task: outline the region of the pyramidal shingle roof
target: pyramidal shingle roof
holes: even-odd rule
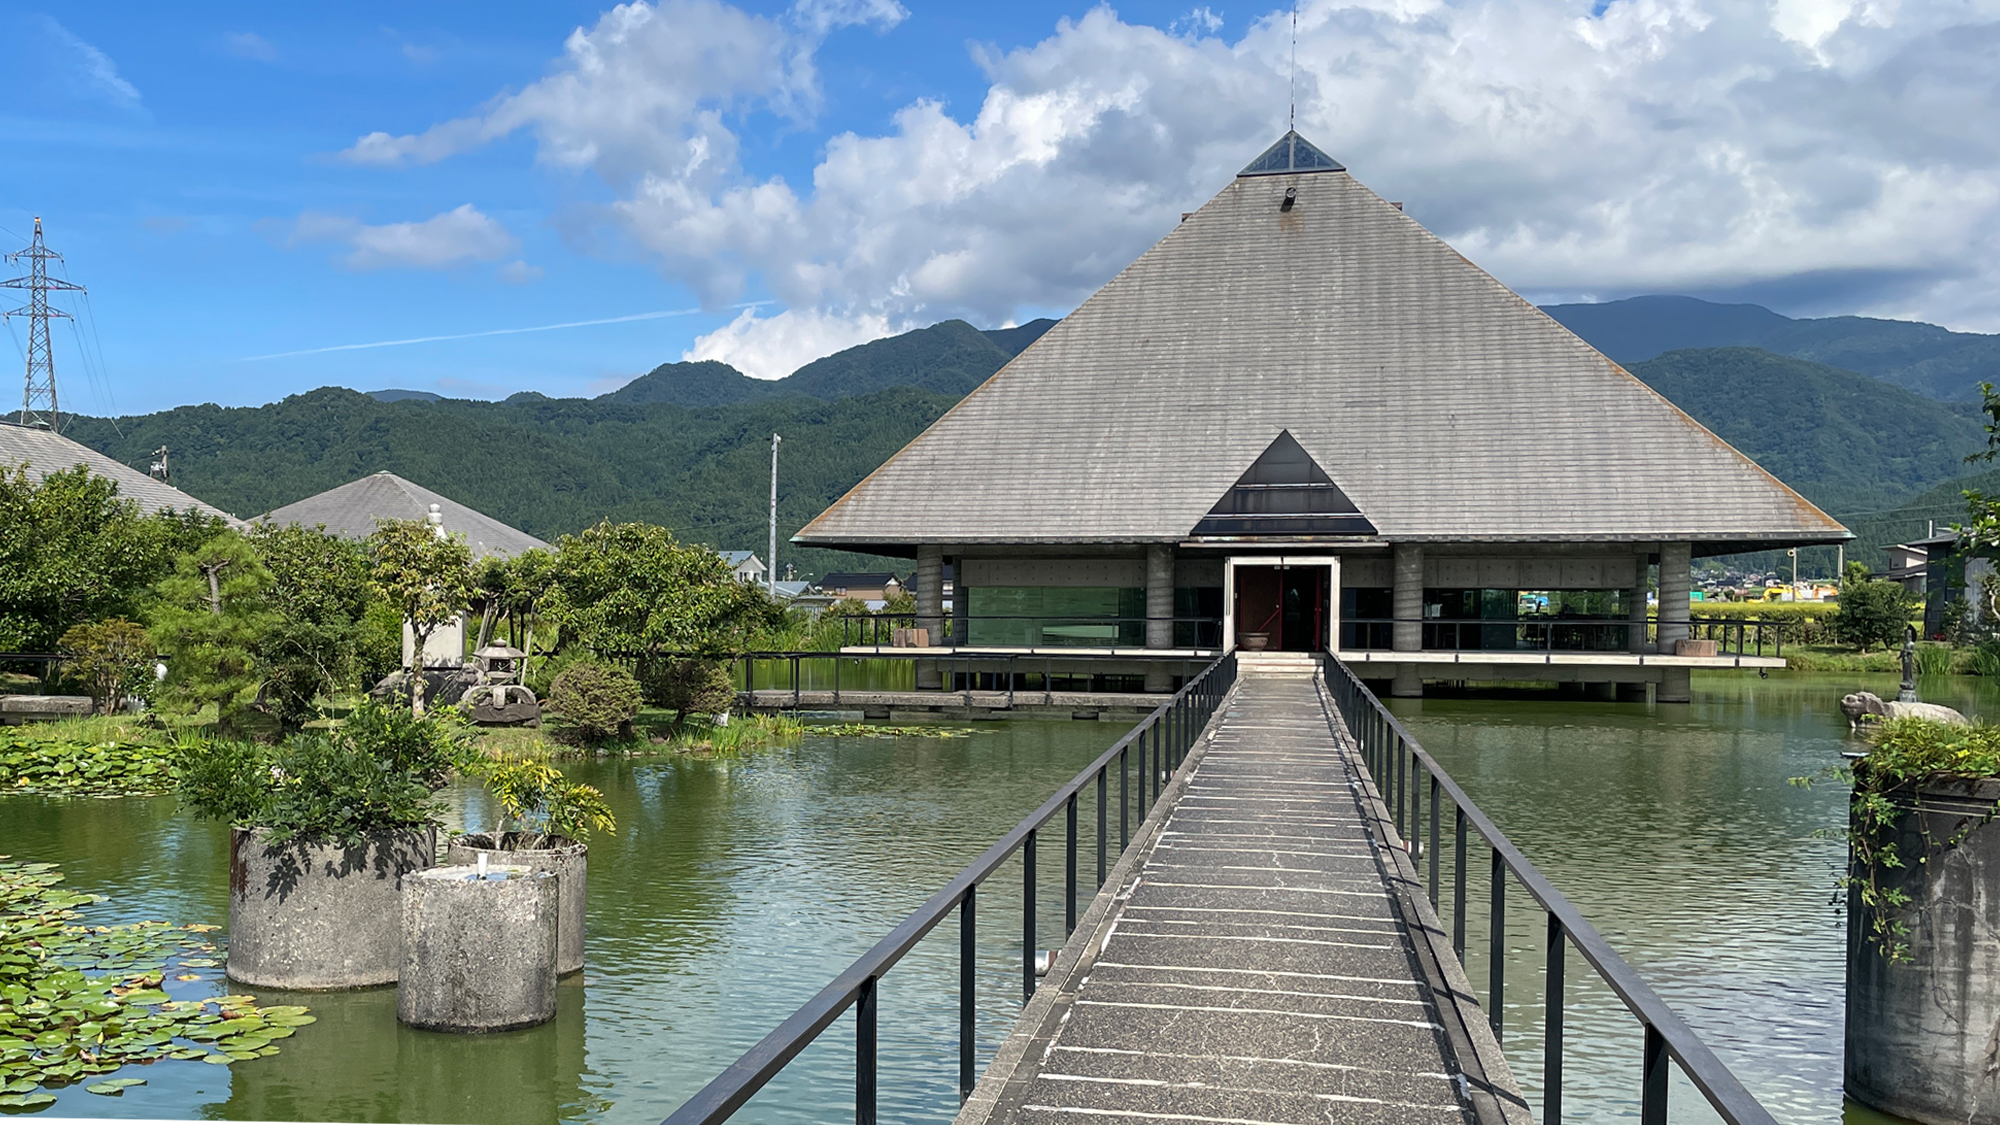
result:
[[[1290,167],[1303,140],[1289,134],[1216,196],[800,532],[796,542],[825,546],[1183,541],[1278,437],[1288,431],[1384,539],[1402,541],[1693,541],[1710,550],[1848,539],[1838,523],[1341,169],[1275,175],[1260,167],[1282,154]]]
[[[384,470],[279,508],[259,517],[257,521],[282,525],[323,526],[328,533],[351,539],[363,539],[375,533],[379,519],[427,519],[431,505],[437,504],[445,531],[464,534],[475,557],[512,556],[531,549],[547,547],[547,543],[444,496]]]
[[[0,469],[26,464],[31,475],[38,480],[51,473],[84,465],[94,474],[116,483],[120,497],[134,500],[147,512],[196,510],[240,526],[241,522],[227,512],[81,444],[45,429],[0,422]]]

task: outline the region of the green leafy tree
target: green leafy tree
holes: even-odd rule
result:
[[[1918,600],[1899,583],[1871,578],[1865,565],[1849,564],[1841,586],[1838,607],[1830,619],[1831,628],[1839,641],[1865,650],[1876,645],[1887,647],[1902,644],[1909,621],[1921,609]]]
[[[159,583],[150,632],[167,657],[168,675],[163,685],[165,702],[196,713],[209,703],[217,706],[219,726],[226,731],[235,729],[244,711],[256,701],[263,679],[256,649],[280,619],[268,602],[273,579],[249,542],[241,535],[228,530],[180,558],[171,576]]]
[[[757,588],[737,580],[727,563],[712,550],[680,544],[666,527],[638,523],[614,524],[607,521],[559,540],[540,579],[545,585],[536,600],[539,615],[561,629],[563,645],[581,644],[602,657],[643,660],[667,654],[722,654],[739,650],[751,635],[782,620],[782,610]]]
[[[615,817],[598,788],[570,781],[557,769],[545,761],[512,758],[482,759],[471,770],[493,794],[505,814],[496,836],[510,830],[580,842],[587,840],[591,830],[615,831]]]
[[[369,579],[378,595],[400,610],[414,637],[413,654],[404,667],[411,694],[411,714],[421,716],[424,712],[422,662],[426,646],[438,628],[452,621],[463,611],[475,590],[471,553],[462,536],[450,536],[424,520],[382,520],[373,539],[374,564]]]
[[[719,714],[729,711],[735,700],[735,690],[727,663],[717,660],[696,658],[680,659],[658,658],[642,663],[638,679],[646,702],[673,712],[675,725],[683,724],[688,716],[698,714]]]
[[[360,545],[326,534],[322,529],[264,525],[252,532],[251,540],[272,577],[269,601],[278,619],[256,648],[266,679],[265,698],[285,727],[296,727],[317,716],[317,699],[354,682],[365,617],[371,600],[367,557]]]
[[[153,644],[143,627],[124,618],[111,618],[98,622],[73,626],[60,639],[59,648],[66,656],[65,669],[86,684],[103,713],[110,714],[120,696],[142,685],[152,672],[155,656]]]
[[[37,478],[22,466],[0,466],[0,651],[49,651],[71,626],[112,617],[138,617],[148,590],[172,569],[176,557],[219,532],[223,521],[194,513],[143,515],[135,502],[118,497],[116,484],[79,466]]]

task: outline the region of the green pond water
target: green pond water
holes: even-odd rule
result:
[[[541,1028],[484,1037],[415,1032],[395,1024],[393,989],[304,996],[258,991],[262,1003],[307,1003],[319,1018],[270,1058],[224,1067],[170,1061],[129,1071],[149,1082],[113,1099],[67,1089],[47,1116],[414,1122],[657,1122],[731,1062],[1123,731],[1108,723],[1006,722],[959,739],[807,737],[800,745],[726,761],[676,757],[577,764],[569,772],[605,790],[620,831],[592,842],[587,971],[563,983],[558,1020]],[[1838,1120],[1843,920],[1832,898],[1843,845],[1814,834],[1843,822],[1845,793],[1835,786],[1795,789],[1785,779],[1819,771],[1852,744],[1833,702],[1857,685],[1892,694],[1887,677],[1698,677],[1694,705],[1670,707],[1497,696],[1397,701],[1396,710],[1477,801],[1645,974],[1784,1122]],[[0,796],[0,854],[62,864],[75,888],[109,896],[93,921],[226,922],[225,832],[180,814],[171,799],[64,799]],[[945,1121],[956,1107],[957,923],[945,923],[884,981],[880,1003],[883,1120]],[[1572,1120],[1637,1116],[1638,1032],[1573,953],[1565,1109]],[[852,1022],[842,1019],[737,1118],[757,1122],[839,1121],[852,1116]],[[1020,870],[1011,864],[982,892],[980,918],[981,1066],[1006,1033],[1020,1000]],[[1542,920],[1519,890],[1510,901],[1504,1046],[1524,1086],[1539,1105]],[[1063,871],[1058,837],[1041,848],[1038,945],[1061,944]],[[1975,679],[1923,684],[1925,698],[2000,716],[2000,696]],[[1484,995],[1484,855],[1474,854],[1471,976]],[[492,815],[481,792],[449,789],[455,820],[484,828]],[[1712,1120],[1688,1083],[1675,1081],[1675,1122]],[[1095,852],[1088,808],[1081,823],[1087,893]],[[229,989],[210,979],[174,986],[180,995],[217,995]],[[1849,1123],[1883,1120],[1849,1107]]]

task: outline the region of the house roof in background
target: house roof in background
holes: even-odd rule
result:
[[[901,578],[890,572],[838,572],[825,575],[818,584],[824,591],[839,588],[884,588],[892,583],[901,585]]]
[[[70,439],[44,429],[0,422],[0,468],[25,463],[38,481],[50,473],[84,465],[94,474],[117,484],[119,496],[135,500],[147,512],[195,510],[242,525],[236,517],[197,498]]]
[[[1288,431],[1383,538],[1394,541],[1695,542],[1704,553],[1851,538],[1844,527],[1344,171],[1241,176],[796,535],[799,544],[904,552],[910,544],[1181,542],[1281,433]]]
[[[717,553],[732,567],[740,567],[750,561],[757,561],[759,569],[765,569],[764,565],[753,551],[722,551]]]
[[[363,539],[374,533],[379,519],[427,519],[431,505],[437,505],[446,532],[463,533],[476,558],[513,556],[549,544],[462,504],[386,471],[376,473],[279,508],[257,518],[257,522],[325,527],[328,533],[351,539]]]

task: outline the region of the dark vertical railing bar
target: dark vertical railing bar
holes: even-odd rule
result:
[[[1097,853],[1096,886],[1101,889],[1107,877],[1107,829],[1108,777],[1105,770],[1099,769],[1096,778],[1096,831]]]
[[[1491,852],[1491,892],[1489,922],[1489,1020],[1496,1036],[1501,1035],[1506,949],[1505,911],[1506,903],[1506,868],[1499,850],[1494,848]]]
[[[1440,901],[1440,865],[1439,860],[1441,783],[1434,773],[1430,780],[1429,855],[1429,898],[1434,910],[1438,907]]]
[[[975,1069],[976,1055],[976,902],[977,890],[976,885],[967,889],[960,903],[960,981],[959,1046],[960,1060],[959,1086],[961,1105],[970,1098],[977,1078]]]
[[[1543,1104],[1541,1125],[1561,1125],[1564,1022],[1564,979],[1566,936],[1560,920],[1552,914],[1547,916]]]
[[[1027,838],[1020,846],[1020,999],[1034,999],[1034,884],[1034,831],[1030,830]]]
[[[1462,964],[1466,954],[1467,869],[1468,827],[1464,808],[1455,806],[1455,844],[1453,910],[1453,946],[1455,954]]]
[[[855,1125],[875,1125],[877,1118],[877,1002],[878,978],[869,977],[862,983],[855,1007],[856,1017]]]
[[[1642,1058],[1641,1125],[1667,1125],[1669,1063],[1665,1039],[1656,1028],[1648,1025],[1645,1030]]]
[[[1121,854],[1129,845],[1130,836],[1129,829],[1128,761],[1129,749],[1120,751],[1118,758],[1119,772],[1119,826]]]
[[[1065,937],[1074,932],[1076,926],[1077,904],[1078,830],[1077,818],[1078,814],[1077,798],[1073,793],[1068,800],[1066,812],[1065,925]]]

